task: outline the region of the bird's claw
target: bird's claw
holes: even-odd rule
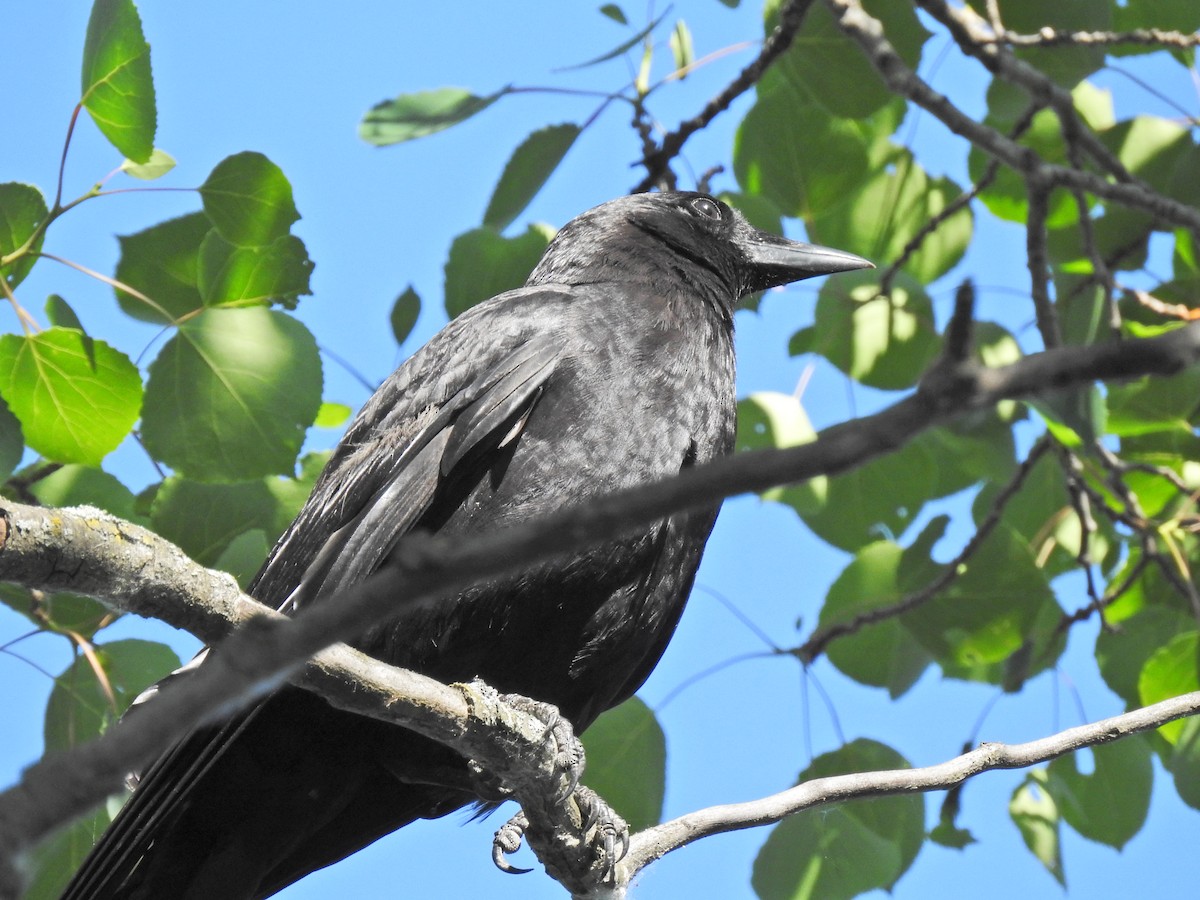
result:
[[[500,697],[504,702],[516,709],[540,720],[546,727],[543,739],[549,749],[547,756],[553,759],[553,771],[561,777],[562,781],[554,799],[558,803],[565,802],[578,787],[585,767],[585,754],[582,744],[575,735],[571,723],[561,715],[556,706],[519,695],[511,694]]]
[[[507,855],[515,852],[520,849],[528,822],[523,812],[519,812],[499,829],[495,833],[493,841],[492,858],[494,865],[503,872],[516,875],[529,873],[532,869],[514,866],[507,860]]]
[[[579,807],[583,832],[591,835],[590,841],[605,882],[615,881],[616,866],[629,851],[629,832],[627,823],[595,792],[584,786],[579,786],[574,793]]]

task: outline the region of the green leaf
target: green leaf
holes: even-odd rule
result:
[[[266,479],[266,484],[277,504],[275,518],[271,526],[267,531],[268,538],[273,542],[288,528],[299,513],[331,455],[331,451],[310,452],[301,457],[298,476],[272,477]]]
[[[1133,735],[1120,740],[1090,748],[1095,770],[1089,775],[1079,773],[1074,754],[1058,758],[1049,764],[1046,788],[1053,795],[1065,821],[1084,837],[1120,849],[1140,831],[1148,813],[1153,777],[1150,747],[1141,735]]]
[[[675,65],[675,70],[681,80],[686,77],[687,71],[694,61],[694,51],[691,33],[683,19],[678,19],[669,39]]]
[[[120,167],[125,173],[140,180],[156,180],[171,171],[176,165],[175,159],[165,151],[155,148],[152,152],[148,160],[143,163],[137,163],[129,159],[124,160]]]
[[[113,706],[87,657],[81,655],[57,678],[47,703],[44,732],[46,752],[65,750],[102,735],[141,691],[179,666],[179,658],[167,645],[142,640],[128,639],[96,646],[96,652],[116,702]]]
[[[482,228],[469,231],[456,237],[451,246],[445,269],[445,308],[451,319],[474,305],[496,295],[521,286],[540,258],[554,233],[545,225],[531,225],[522,235],[507,239],[492,229]]]
[[[16,468],[20,464],[24,451],[24,442],[20,423],[8,407],[2,396],[0,396],[0,480],[6,479]]]
[[[460,123],[482,111],[511,90],[506,87],[489,96],[480,97],[464,89],[448,87],[434,90],[405,94],[377,104],[364,117],[358,131],[360,138],[377,146],[383,146],[405,142],[430,135]]]
[[[57,831],[48,839],[39,843],[29,854],[29,867],[31,871],[26,889],[21,895],[22,900],[59,900],[70,879],[114,817],[120,806],[121,798],[115,798],[105,807]]]
[[[935,461],[937,470],[937,482],[929,499],[948,496],[978,483],[1003,483],[1013,472],[1016,466],[1014,441],[1011,423],[1005,421],[991,409],[973,412],[952,421],[946,425],[929,429],[914,440],[927,450]]]
[[[599,12],[607,17],[620,24],[625,25],[629,24],[626,16],[619,6],[615,4],[609,3],[603,5],[599,8]]]
[[[870,272],[855,272],[825,283],[819,293],[813,328],[797,335],[789,347],[793,356],[805,351],[819,353],[848,375],[863,384],[886,390],[906,389],[914,385],[940,351],[941,342],[936,330],[930,298],[911,278],[897,278],[889,295],[880,295],[878,274]]]
[[[785,448],[809,442],[816,438],[816,434],[798,398],[793,395],[773,392],[758,392],[738,402],[737,411],[737,451],[770,448]],[[762,494],[764,499],[788,504],[802,514],[818,512],[822,507],[828,488],[827,476],[819,476],[801,483],[772,488]]]
[[[200,246],[212,229],[212,223],[203,212],[197,212],[157,224],[136,234],[118,237],[121,254],[116,270],[116,280],[135,289],[153,301],[153,306],[119,288],[115,292],[121,308],[125,313],[137,319],[158,323],[169,323],[202,308],[203,303],[198,286]]]
[[[832,663],[846,675],[863,684],[886,688],[891,698],[899,697],[915,684],[930,662],[930,656],[894,616],[841,637],[829,644],[826,653]],[[902,549],[894,543],[881,541],[863,547],[831,587],[821,611],[819,624],[822,629],[837,623],[849,621],[864,613],[896,603],[906,595],[897,582],[897,574],[902,556]]]
[[[126,437],[136,420],[142,400],[141,376],[129,358],[102,341],[90,339],[78,331],[56,327],[30,336],[0,335],[0,393],[22,426],[26,443],[49,460],[96,465]]]
[[[1049,393],[1043,397],[1026,401],[1028,406],[1037,412],[1052,435],[1067,448],[1078,448],[1091,445],[1106,432],[1106,412],[1103,395],[1095,385],[1087,385],[1078,389]]]
[[[901,269],[923,285],[931,283],[954,267],[962,258],[973,234],[973,215],[969,206],[958,209],[939,224],[935,231],[926,233],[930,220],[941,215],[963,192],[947,177],[930,178],[907,151],[899,157],[892,169],[877,169],[856,192],[842,204],[818,212],[810,222],[809,233],[813,240],[863,255],[875,261],[899,261],[909,243],[921,236],[918,249],[907,256]]]
[[[1031,3],[1026,0],[1000,0],[1000,17],[1006,28],[1022,34],[1036,33],[1046,26],[1065,32],[1088,31],[1112,31],[1112,10],[1117,6],[1107,0],[1074,0],[1070,3],[1056,4]],[[1018,48],[1016,52],[1018,57],[1046,74],[1062,86],[1072,89],[1083,77],[1104,66],[1106,48],[1102,46],[1067,45],[1042,48]]]
[[[349,418],[352,412],[349,406],[340,403],[322,402],[316,417],[313,422],[314,426],[324,428],[335,428],[345,423]]]
[[[51,325],[83,332],[85,331],[76,313],[67,301],[58,294],[50,294],[47,299],[45,306],[46,313]]]
[[[315,339],[301,323],[281,312],[259,308],[232,310],[211,309],[183,324],[150,366],[143,414],[142,435],[147,451],[185,476],[203,481],[236,481],[274,473],[291,473],[307,429],[320,407],[322,382],[321,365]]]
[[[165,480],[156,494],[152,507],[151,518],[154,530],[183,549],[190,557],[203,565],[214,566],[238,536],[254,529],[276,537],[274,526],[277,516],[277,500],[263,480],[221,484],[202,483],[173,475]]]
[[[125,156],[137,163],[148,163],[151,157],[156,126],[155,94],[151,69],[150,48],[144,37],[138,12],[132,0],[95,0],[89,21],[83,54],[81,101],[104,136]]]
[[[42,596],[37,603],[41,615],[35,620],[40,624],[48,622],[57,629],[73,631],[90,638],[103,625],[109,624],[120,616],[93,598],[66,592],[59,592]]]
[[[48,217],[49,212],[41,192],[33,185],[14,182],[0,183],[0,257],[11,254],[25,243],[35,232],[38,225]],[[0,268],[0,276],[5,277],[10,289],[18,286],[31,269],[41,248],[45,232],[39,235],[29,249],[28,254]]]
[[[301,217],[294,204],[291,186],[281,169],[261,153],[247,151],[230,156],[218,163],[199,190],[201,195],[205,212],[222,237],[231,243],[244,247],[256,247],[271,244],[289,233],[290,226]]]
[[[41,504],[52,507],[66,507],[84,505],[97,507],[126,520],[140,522],[141,518],[135,510],[135,499],[133,493],[114,476],[97,468],[78,465],[64,465],[56,471],[32,484],[29,489]]]
[[[1175,636],[1165,645],[1150,656],[1140,674],[1138,684],[1139,697],[1144,706],[1200,689],[1200,632],[1192,630]],[[1186,720],[1177,720],[1166,724],[1156,730],[1171,744],[1178,744],[1185,731]]]
[[[1053,797],[1039,782],[1044,778],[1044,770],[1035,773],[1014,792],[1009,805],[1009,814],[1018,828],[1027,847],[1061,885],[1066,886],[1062,862],[1060,837],[1061,819]]]
[[[1126,436],[1176,429],[1191,430],[1189,421],[1200,405],[1200,370],[1190,368],[1168,378],[1142,378],[1137,381],[1111,385],[1106,390],[1107,410],[1107,429],[1109,433]]]
[[[667,12],[665,12],[630,38],[611,50],[586,62],[566,67],[559,71],[573,71],[593,66],[610,60],[620,56],[641,42],[665,19]]]
[[[755,861],[751,885],[762,900],[847,900],[876,888],[890,889],[915,860],[924,840],[924,802],[920,795],[903,795],[852,801],[805,811],[782,822],[772,830]],[[860,738],[831,753],[822,754],[799,776],[800,783],[837,774],[910,768],[908,762],[893,749],[874,741]]]
[[[211,307],[243,307],[279,303],[289,309],[295,308],[301,295],[311,295],[310,278],[314,265],[309,258],[304,243],[295,235],[285,234],[269,244],[261,246],[238,246],[226,241],[214,228],[202,242],[199,255],[198,287],[204,304]]]
[[[787,215],[806,218],[841,203],[860,186],[868,171],[868,146],[871,136],[869,128],[859,121],[832,117],[824,109],[800,96],[785,83],[769,91],[760,88],[758,99],[739,126],[734,145],[734,171],[740,186],[748,195],[766,197]]]
[[[601,715],[582,737],[587,759],[584,783],[605,798],[626,821],[633,833],[661,822],[665,784],[666,746],[664,733],[652,711],[636,696]]]
[[[1032,649],[1040,672],[1058,656],[1046,645],[1051,639],[1063,640],[1054,634],[1061,613],[1042,571],[1037,566],[1025,542],[1001,523],[963,566],[957,578],[932,599],[903,615],[901,622],[937,661],[947,677],[1001,684],[1024,680],[1031,672],[1012,672],[1007,666],[1014,657],[1017,662]]]
[[[392,331],[398,345],[403,345],[414,328],[420,313],[421,299],[411,284],[396,299],[391,310],[390,321]]]
[[[508,162],[485,211],[483,225],[502,232],[529,204],[564,157],[581,131],[579,127],[571,122],[554,126],[549,126],[534,132],[516,149]]]
[[[776,64],[780,73],[799,90],[834,116],[860,118],[868,115],[890,102],[894,97],[856,42],[841,30],[828,8],[822,4],[814,4],[805,15],[801,28],[789,49]],[[920,62],[922,46],[930,34],[922,25],[911,4],[903,0],[867,0],[863,5],[868,13],[881,21],[888,40],[910,68],[916,69]],[[783,0],[769,0],[765,7],[765,30],[768,35],[776,27]]]
[[[1046,454],[1035,463],[1018,494],[1010,499],[1004,509],[1002,519],[1012,535],[1019,536],[1048,578],[1075,569],[1083,535],[1064,486],[1061,469],[1051,454]],[[973,515],[977,525],[991,517],[998,494],[1003,486],[999,481],[985,484],[973,503]]]
[[[235,537],[228,545],[214,564],[214,568],[232,574],[237,580],[242,589],[246,589],[263,564],[271,548],[264,531],[260,529],[252,529]]]
[[[920,513],[938,480],[936,463],[924,447],[912,442],[895,453],[886,455],[844,474],[829,478],[822,492],[815,483],[812,497],[805,498],[805,504],[794,506],[807,526],[817,535],[834,546],[853,552],[880,538],[899,537]],[[797,495],[788,493],[783,499],[788,502]]]
[[[981,191],[980,198],[989,211],[999,218],[1024,224],[1028,216],[1028,189],[1024,176],[1005,166],[1001,166],[992,182]],[[1055,113],[1047,109],[1036,114],[1028,128],[1018,140],[1021,145],[1032,149],[1046,162],[1062,165],[1068,162],[1059,121]],[[1026,94],[997,79],[988,91],[989,114],[984,123],[1002,132],[1009,132],[1028,101]],[[1062,229],[1075,226],[1078,221],[1078,207],[1074,198],[1066,190],[1054,190],[1047,200],[1046,225],[1051,229]],[[980,180],[992,161],[992,156],[972,146],[968,159],[968,171],[973,180]],[[1019,103],[1010,108],[1011,96],[1019,97]]]

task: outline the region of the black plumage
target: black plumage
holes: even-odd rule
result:
[[[868,266],[858,257],[761,233],[724,204],[704,194],[675,192],[621,197],[577,217],[560,231],[523,287],[478,305],[452,322],[388,378],[353,421],[300,514],[277,544],[248,591],[262,602],[290,611],[330,600],[379,568],[402,535],[417,528],[463,537],[579,504],[599,495],[665,478],[730,452],[735,437],[733,314],[738,300],[749,292],[815,275]],[[64,899],[264,897],[415,819],[438,816],[472,802],[460,756],[400,728],[334,710],[313,694],[287,686],[222,726],[204,727],[156,761],[64,895]],[[406,611],[399,596],[396,619],[369,631],[355,645],[384,660],[449,682],[481,677],[498,689],[555,704],[579,731],[635,692],[655,666],[676,626],[717,511],[716,507],[675,515],[641,532],[459,593],[436,606]]]

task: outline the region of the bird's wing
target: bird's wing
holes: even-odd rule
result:
[[[252,595],[290,610],[328,597],[371,574],[434,501],[447,475],[466,461],[477,462],[515,439],[560,359],[562,344],[531,319],[538,305],[566,297],[556,288],[537,288],[505,294],[461,317],[394,373],[359,414],[326,467],[303,511],[278,543],[249,589]],[[203,790],[230,791],[237,786],[211,780],[229,750],[263,707],[259,705],[220,725],[202,728],[170,749],[144,774],[132,798],[98,843],[63,896],[63,900],[86,900],[120,896],[120,887],[177,812],[189,805],[192,792],[204,781]],[[515,297],[519,310],[498,308],[497,301]],[[520,301],[527,299],[531,316],[520,315]],[[465,318],[472,327],[454,327]]]

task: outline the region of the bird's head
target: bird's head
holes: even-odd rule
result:
[[[557,234],[527,284],[635,281],[660,284],[671,280],[712,295],[729,309],[747,294],[811,277],[871,267],[870,261],[846,252],[784,238],[755,228],[737,211],[708,194],[692,192],[665,192],[628,195],[606,202],[576,217]]]

